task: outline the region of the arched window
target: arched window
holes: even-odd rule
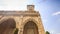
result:
[[[4,21],[0,24],[0,34],[13,34],[13,32],[16,27],[16,23],[14,19],[10,18]]]
[[[23,34],[38,34],[38,28],[36,24],[32,21],[30,21],[25,24]]]

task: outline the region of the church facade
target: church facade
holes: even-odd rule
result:
[[[14,34],[15,28],[19,29],[18,30],[18,33],[16,34],[45,34],[44,28],[41,20],[41,16],[40,16],[39,12],[34,10],[34,5],[27,5],[27,11],[0,11],[0,34]]]

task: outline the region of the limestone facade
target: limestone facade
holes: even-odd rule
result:
[[[37,25],[38,29],[38,33],[41,34],[45,34],[44,28],[41,20],[41,17],[38,11],[30,10],[32,11],[26,10],[28,11],[0,11],[0,24],[4,21],[8,20],[9,19],[13,19],[14,20],[16,24],[16,28],[18,28],[19,29],[18,34],[23,34],[24,29],[24,25],[29,21],[32,21]]]

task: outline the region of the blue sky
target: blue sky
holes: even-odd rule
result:
[[[39,11],[41,15],[42,21],[42,22],[44,26],[45,31],[48,31],[52,34],[60,34],[60,0],[0,0],[0,10],[26,10],[26,5],[30,4],[34,4],[35,6],[35,10]]]

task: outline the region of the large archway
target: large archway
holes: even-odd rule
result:
[[[27,22],[24,26],[23,34],[40,34],[38,32],[38,28],[36,24],[32,21],[28,21],[30,22]]]
[[[0,34],[13,34],[13,32],[16,27],[16,23],[14,19],[10,18],[4,21],[0,24]]]

